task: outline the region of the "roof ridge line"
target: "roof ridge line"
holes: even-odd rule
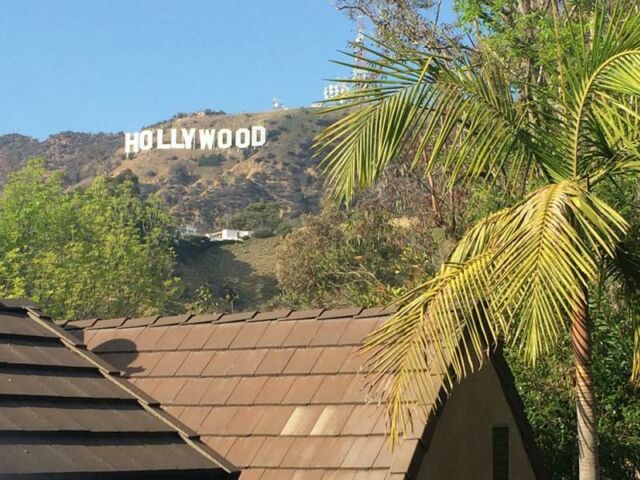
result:
[[[102,376],[134,397],[144,410],[175,430],[184,441],[192,448],[229,473],[240,470],[239,468],[229,462],[216,452],[209,448],[205,448],[194,440],[192,434],[186,430],[186,426],[179,424],[177,420],[165,413],[161,413],[147,400],[143,398],[137,388],[127,382],[122,382],[114,377],[116,371],[121,377],[123,372],[112,368],[105,362],[89,352],[83,342],[76,342],[66,337],[66,331],[52,322],[48,316],[44,315],[38,310],[26,306],[24,309],[28,317],[49,331],[57,335],[67,348],[97,367]]]
[[[353,307],[302,309],[298,310],[287,309],[269,310],[251,310],[227,313],[204,313],[198,314],[191,312],[174,315],[156,315],[137,317],[117,317],[105,319],[95,318],[84,320],[70,320],[61,325],[66,329],[89,329],[94,330],[111,328],[122,329],[140,327],[173,326],[178,325],[215,324],[229,323],[302,320],[330,320],[346,318],[359,319],[369,318],[377,316],[389,315],[398,311],[396,306],[379,306],[377,307]],[[140,323],[141,319],[149,320],[145,323]],[[174,317],[175,321],[166,321]],[[119,324],[114,323],[122,319]],[[132,326],[127,323],[134,323]]]

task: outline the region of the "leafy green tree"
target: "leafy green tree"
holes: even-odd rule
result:
[[[307,217],[302,227],[287,235],[278,250],[276,258],[276,275],[283,294],[283,303],[307,307],[352,305],[371,306],[390,301],[403,292],[420,283],[426,272],[434,272],[433,266],[444,249],[451,244],[441,228],[436,227],[420,229],[420,217],[409,218],[395,216],[376,203],[347,212],[343,212],[327,207],[320,215]]]
[[[228,221],[230,228],[255,231],[259,236],[272,235],[274,234],[282,222],[280,214],[280,208],[277,204],[272,202],[258,201],[249,204],[243,209],[233,214]]]
[[[329,185],[334,197],[349,203],[357,189],[371,186],[390,162],[405,158],[412,166],[430,172],[438,164],[449,170],[451,184],[483,178],[490,183],[506,175],[509,188],[523,193],[520,201],[479,221],[460,241],[437,275],[402,298],[400,311],[368,339],[367,347],[377,352],[372,361],[373,382],[388,402],[393,437],[409,419],[406,406],[410,397],[426,403],[438,389],[428,371],[437,370],[448,387],[483,363],[485,348],[501,340],[516,348],[531,365],[553,352],[565,337],[571,338],[574,361],[580,480],[599,479],[597,425],[592,365],[593,345],[590,294],[602,278],[628,285],[627,297],[638,296],[631,278],[639,272],[633,267],[635,255],[624,242],[631,228],[619,209],[604,201],[603,190],[618,178],[637,179],[640,168],[640,17],[636,2],[598,3],[591,13],[575,19],[571,12],[554,13],[555,87],[533,91],[536,85],[517,84],[491,52],[462,50],[454,58],[412,48],[367,59],[372,76],[350,96],[352,104],[332,109],[359,107],[329,127],[318,138],[318,145],[325,151]],[[635,319],[634,378],[640,373],[640,323]]]
[[[144,199],[137,195],[135,185],[129,180],[116,181],[98,178],[87,188],[68,192],[63,189],[60,173],[46,171],[43,161],[35,160],[11,176],[0,196],[0,293],[4,296],[28,296],[57,319],[85,318],[90,316],[109,317],[137,315],[170,308],[176,298],[179,281],[172,277],[174,257],[170,241],[170,219],[160,201],[155,197]]]

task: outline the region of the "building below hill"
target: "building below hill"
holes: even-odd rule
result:
[[[217,242],[218,241],[243,241],[253,236],[253,231],[242,230],[228,229],[223,229],[223,230],[209,234],[206,234],[206,237],[211,241]]]
[[[185,224],[187,225],[180,225],[176,230],[180,238],[184,238],[192,236],[198,236],[198,231],[196,227],[194,225],[190,224]]]

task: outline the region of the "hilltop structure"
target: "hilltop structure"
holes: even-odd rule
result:
[[[353,43],[354,50],[353,54],[355,58],[355,64],[352,70],[352,77],[347,81],[338,81],[325,86],[323,93],[323,97],[325,101],[329,101],[333,100],[339,104],[344,104],[347,100],[339,98],[352,90],[359,80],[363,80],[367,78],[368,74],[365,68],[365,49],[364,51],[365,33],[364,19],[361,15],[358,19],[358,28],[356,37]]]

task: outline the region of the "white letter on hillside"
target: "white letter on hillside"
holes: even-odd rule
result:
[[[140,150],[145,151],[149,150],[152,148],[153,144],[153,132],[149,130],[143,130],[140,134],[139,138],[140,138],[139,145],[140,143]]]
[[[135,132],[133,133],[125,133],[125,154],[133,153],[137,153],[139,150],[139,132]]]
[[[251,147],[258,147],[264,145],[266,142],[266,130],[264,126],[253,126],[251,129],[251,136],[252,134],[251,143]]]
[[[195,136],[195,128],[192,128],[188,129],[182,128],[181,131],[184,142],[185,147],[184,148],[188,149],[192,149],[193,147],[193,143]]]
[[[163,129],[157,129],[157,149],[163,150],[167,150],[171,148],[170,144],[164,143],[164,133]]]
[[[213,148],[215,137],[215,129],[200,129],[199,131],[200,149],[207,149],[211,150]]]
[[[177,129],[173,128],[171,130],[171,148],[176,149],[184,149],[184,144],[178,142],[177,137]]]
[[[217,137],[218,148],[225,149],[229,148],[232,143],[232,134],[231,130],[227,129],[220,129],[218,132],[218,139]]]
[[[245,128],[239,128],[235,133],[235,146],[238,148],[248,148],[251,142],[251,137],[249,129]]]

